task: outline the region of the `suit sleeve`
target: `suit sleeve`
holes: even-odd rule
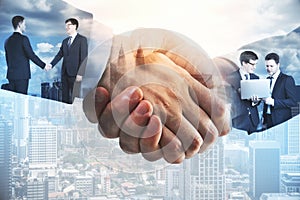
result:
[[[85,72],[87,62],[88,50],[87,38],[86,37],[82,37],[81,43],[80,46],[80,66],[77,74],[83,76]]]
[[[283,108],[289,108],[297,106],[296,95],[296,87],[295,82],[292,76],[287,76],[286,81],[284,87],[284,95],[285,97],[281,99],[274,99],[274,109]]]
[[[32,61],[41,68],[44,69],[45,65],[45,63],[33,52],[29,39],[26,37],[24,37],[23,40],[23,46],[25,53],[30,60]]]
[[[64,41],[63,41],[59,51],[54,58],[50,63],[52,66],[53,67],[62,59],[63,55],[63,49]]]

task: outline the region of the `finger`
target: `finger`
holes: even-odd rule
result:
[[[198,82],[193,82],[192,86],[190,89],[190,93],[197,105],[198,104],[205,111],[214,123],[218,129],[219,135],[226,135],[230,130],[230,121],[228,116],[229,112],[225,102],[218,97],[219,96],[215,94],[213,90],[210,90]],[[188,111],[188,108],[184,109]]]
[[[159,117],[155,115],[152,115],[150,119],[148,124],[144,130],[141,137],[139,142],[141,151],[143,156],[146,160],[153,161],[159,160],[159,159],[163,157],[163,156],[159,142],[161,138],[162,132],[162,125]]]
[[[97,123],[98,121],[98,116],[100,115],[107,104],[109,100],[109,94],[105,88],[99,87],[97,88],[96,88],[87,94],[83,101],[83,110],[88,120],[93,123]]]
[[[150,102],[146,100],[141,100],[141,101],[137,106],[132,112],[130,115],[125,121],[121,127],[122,132],[123,132],[134,137],[138,138],[140,137],[143,130],[148,123],[149,120],[153,112],[153,108]]]
[[[181,163],[185,158],[185,152],[182,145],[180,141],[168,128],[164,126],[163,128],[162,135],[160,142],[160,144],[163,156],[166,161],[170,163]]]
[[[191,123],[197,130],[203,139],[203,144],[202,144],[199,152],[201,153],[204,151],[215,142],[216,138],[219,136],[219,132],[216,125],[204,110],[199,107],[195,104],[190,104],[190,109],[186,110],[185,109],[184,115],[187,119],[187,121]]]
[[[201,135],[192,123],[185,118],[184,116],[180,116],[180,118],[174,118],[171,124],[168,120],[166,124],[167,128],[172,131],[180,141],[185,152],[185,158],[189,158],[193,156],[199,152],[200,148],[203,144],[203,140]],[[173,125],[176,124],[176,126]]]
[[[139,153],[140,151],[139,143],[139,139],[142,133],[152,114],[153,109],[149,101],[144,100],[139,103],[139,104],[132,112],[128,118],[125,121],[121,128],[120,135],[119,144],[123,151],[129,153]]]
[[[119,137],[119,134],[120,128],[126,118],[130,115],[131,111],[135,108],[142,99],[143,98],[143,94],[141,90],[137,87],[133,86],[126,88],[123,92],[118,95],[109,103],[107,105],[98,119],[99,123],[99,129],[103,135],[104,137],[113,138]]]

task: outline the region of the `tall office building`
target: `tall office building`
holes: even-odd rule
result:
[[[280,157],[280,162],[281,168],[280,166],[281,172],[281,174],[288,173],[300,173],[300,154],[296,155],[284,155]]]
[[[251,141],[249,147],[249,177],[250,181],[249,194],[253,199],[258,200],[262,193],[278,193],[280,189],[280,146],[278,142],[274,141]]]
[[[29,122],[28,99],[29,97],[25,95],[15,95],[14,104],[14,130],[13,135],[14,143],[16,147],[16,155],[19,162],[25,158],[27,157],[27,148],[26,150],[28,136],[29,128]]]
[[[218,139],[220,140],[216,143],[208,150],[205,153],[196,155],[190,159],[184,161],[181,169],[179,182],[180,194],[180,199],[191,200],[225,200],[225,183],[224,160],[224,147],[223,142],[221,138]]]
[[[165,190],[164,195],[165,193],[165,199],[170,200],[174,200],[179,199],[179,185],[180,179],[179,181],[180,175],[180,165],[171,165],[165,168],[166,177],[165,186]]]
[[[281,192],[284,193],[299,193],[300,195],[300,173],[286,173],[282,175],[281,182]]]
[[[280,146],[280,155],[284,155],[288,154],[288,145],[289,147],[288,140],[288,134],[289,134],[288,130],[289,126],[288,127],[288,122],[283,122],[285,123],[282,123],[264,131],[259,134],[256,134],[256,138],[257,140],[270,141],[277,141]]]
[[[26,190],[27,195],[27,199],[34,200],[48,200],[48,182],[47,177],[43,178],[32,178],[28,179],[27,184],[27,192]]]
[[[11,160],[12,154],[11,152],[12,148],[11,144],[12,137],[11,139],[12,133],[12,125],[4,120],[0,119],[0,170],[1,174],[0,183],[0,199],[10,199],[10,198],[12,194],[11,185],[12,175]]]
[[[42,166],[52,167],[56,167],[57,165],[57,127],[51,124],[46,121],[32,121],[30,126],[29,135],[29,167],[32,168],[38,168]]]
[[[293,118],[288,121],[288,131],[287,144],[288,142],[287,149],[288,149],[287,152],[288,155],[299,155],[300,153],[300,129],[299,122],[300,124],[300,119],[299,115]]]

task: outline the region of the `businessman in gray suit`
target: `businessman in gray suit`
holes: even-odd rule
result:
[[[14,16],[12,19],[12,23],[14,30],[13,34],[5,41],[5,55],[8,69],[7,70],[7,78],[9,82],[9,90],[19,93],[23,94],[27,94],[28,90],[29,83],[29,79],[31,78],[30,64],[30,60],[34,62],[37,66],[48,71],[51,67],[43,62],[33,51],[28,37],[22,34],[24,33],[26,28],[25,22],[25,18],[22,16]]]
[[[59,51],[50,64],[54,66],[63,58],[61,73],[62,89],[62,101],[66,103],[73,103],[73,90],[75,82],[80,83],[84,74],[86,63],[87,58],[88,50],[87,38],[77,32],[79,24],[78,20],[74,18],[70,18],[65,21],[66,30],[68,37],[64,39],[61,46]]]

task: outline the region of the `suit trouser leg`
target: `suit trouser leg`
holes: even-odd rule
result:
[[[64,76],[62,76],[62,100],[63,102],[71,104],[72,102],[72,96],[74,84],[76,77]]]
[[[272,115],[270,114],[265,114],[264,117],[264,123],[267,127],[268,128],[269,128],[273,126]]]
[[[22,79],[20,80],[9,80],[9,84],[11,85],[13,91],[19,93],[23,94],[27,94],[28,90],[29,83],[29,79]]]

